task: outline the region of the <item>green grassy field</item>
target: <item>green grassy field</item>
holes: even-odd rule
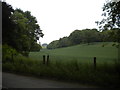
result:
[[[39,52],[31,52],[30,54],[30,58],[32,58],[36,60],[42,60],[42,56],[45,55],[49,55],[50,57],[51,62],[55,60],[64,61],[64,62],[68,61],[67,62],[71,60],[76,60],[80,62],[84,62],[87,63],[85,62],[92,63],[93,61],[93,57],[96,57],[97,59],[97,63],[112,63],[116,61],[118,57],[118,49],[115,47],[111,45],[114,44],[109,42],[108,44],[107,42],[105,43],[94,43],[90,45],[84,44],[74,46],[62,48],[57,49],[49,50],[44,49]],[[104,48],[103,46],[102,48],[103,44],[105,45]]]

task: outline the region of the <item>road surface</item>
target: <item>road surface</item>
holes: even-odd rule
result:
[[[95,88],[93,87],[81,85],[77,83],[73,83],[63,82],[47,79],[43,79],[27,76],[23,76],[10,73],[4,73],[6,72],[2,73],[2,87],[5,88]]]

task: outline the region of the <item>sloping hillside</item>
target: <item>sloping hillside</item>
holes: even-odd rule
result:
[[[38,60],[42,59],[42,55],[49,55],[52,60],[54,59],[61,60],[74,60],[72,59],[77,60],[91,60],[94,58],[92,57],[97,57],[97,60],[101,61],[105,60],[103,61],[113,61],[117,59],[118,55],[118,49],[116,47],[112,46],[113,43],[108,42],[110,43],[105,42],[107,43],[94,43],[89,45],[85,44],[82,44],[74,46],[63,48],[54,49],[50,50],[44,50],[40,52],[34,52],[30,53],[30,57],[37,59],[40,59]]]

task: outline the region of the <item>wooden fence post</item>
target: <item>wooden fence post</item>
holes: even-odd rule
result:
[[[47,55],[47,66],[49,62],[49,55]]]
[[[120,42],[118,45],[118,61],[120,61]]]
[[[45,55],[43,55],[43,64],[45,64]]]
[[[94,69],[96,69],[96,57],[94,57]]]
[[[13,62],[14,56],[13,52],[10,53],[12,53],[11,56],[11,60],[12,58],[11,62]]]

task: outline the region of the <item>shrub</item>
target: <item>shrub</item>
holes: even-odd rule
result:
[[[3,45],[2,48],[2,57],[3,63],[7,61],[11,62],[12,60],[13,62],[13,56],[14,56],[18,55],[17,51],[11,47],[7,45]]]

